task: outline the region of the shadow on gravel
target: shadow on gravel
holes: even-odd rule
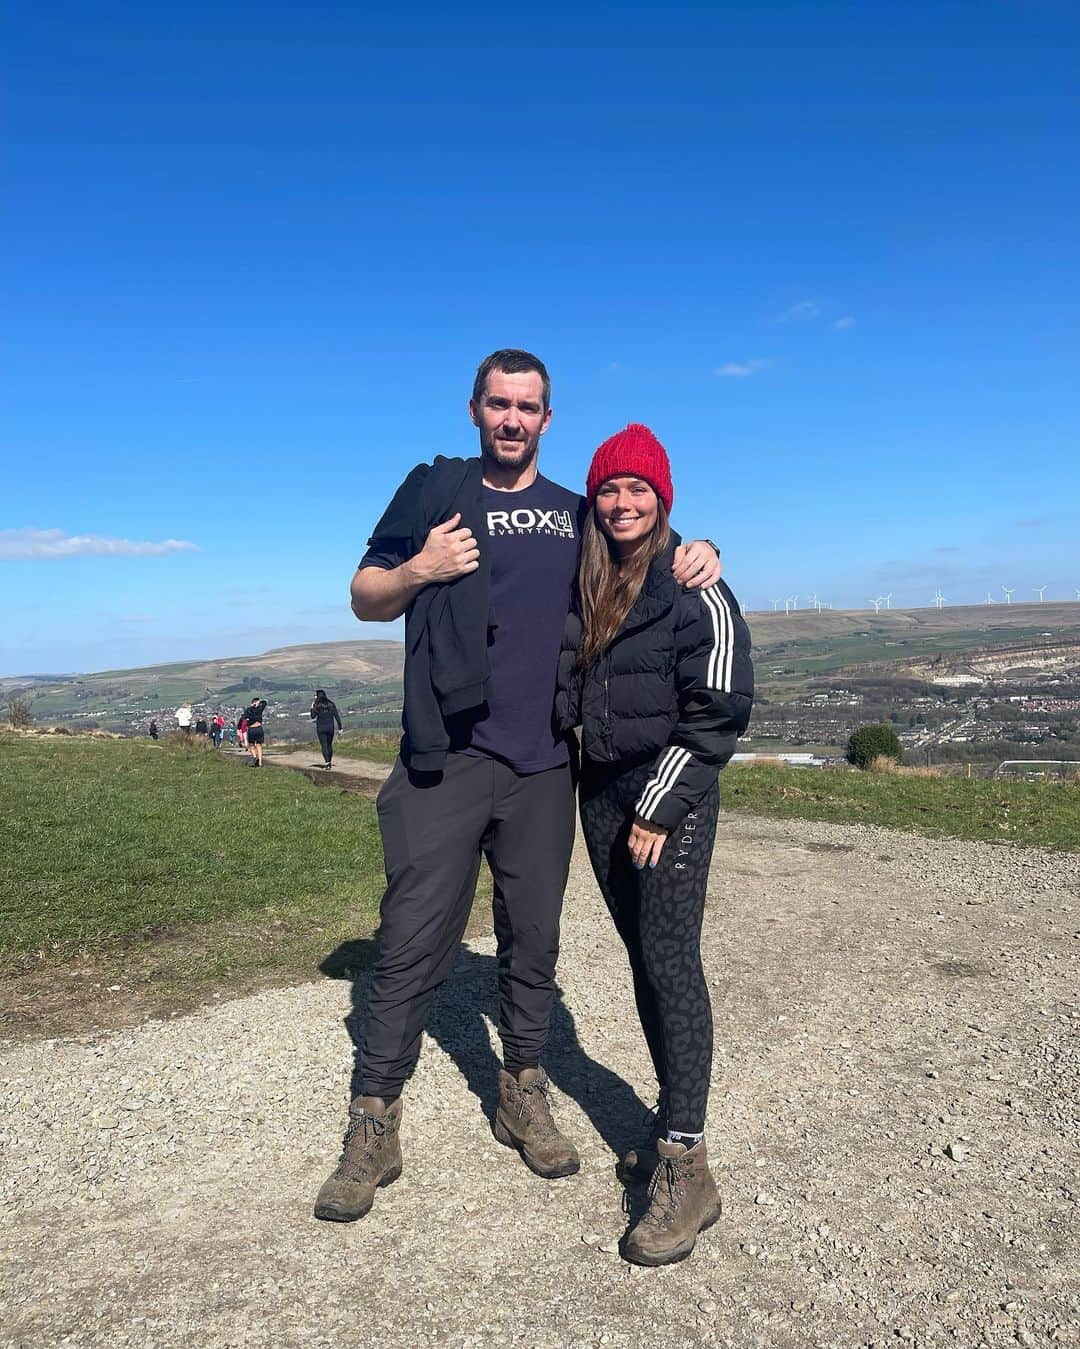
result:
[[[493,1121],[498,1102],[498,1075],[501,1064],[490,1044],[489,1024],[498,1024],[498,959],[463,947],[454,972],[437,995],[425,1030],[457,1065],[489,1121]],[[592,1058],[579,1042],[574,1016],[564,1001],[562,990],[557,984],[548,1047],[544,1065],[555,1088],[576,1102],[613,1152],[620,1156],[640,1135],[644,1106],[634,1090],[620,1076]],[[356,1051],[350,1095],[359,1094],[359,1054],[363,1014],[375,948],[375,939],[344,942],[322,961],[319,968],[327,977],[352,980],[352,1010],[345,1022]]]

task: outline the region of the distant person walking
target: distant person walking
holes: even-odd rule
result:
[[[342,721],[335,703],[329,699],[325,691],[319,688],[316,692],[309,716],[316,722],[316,730],[326,768],[330,770],[332,763],[335,729],[342,730]]]
[[[210,729],[211,738],[215,748],[220,748],[223,739],[225,723],[221,714],[218,712],[211,718]]]
[[[225,735],[231,748],[235,747],[237,740],[237,729],[235,721],[230,723],[226,729]]]
[[[151,739],[155,741],[159,738],[159,731],[156,720],[152,719],[149,724],[148,730],[148,734]]]
[[[242,750],[248,750],[248,741],[247,739],[248,725],[246,709],[241,715],[237,725],[237,730],[239,745]]]
[[[179,731],[185,735],[190,735],[192,726],[192,710],[190,704],[184,704],[176,709],[175,717]]]
[[[265,741],[265,736],[263,724],[263,716],[267,704],[265,699],[255,699],[245,711],[244,718],[247,723],[247,742],[252,758],[252,766],[261,767],[263,763],[263,749]]]
[[[206,720],[204,717],[200,716],[196,722],[195,727],[195,734],[206,737],[208,733],[208,725]]]

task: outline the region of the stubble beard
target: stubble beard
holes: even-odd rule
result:
[[[482,458],[485,464],[497,469],[506,470],[524,471],[534,464],[538,455],[540,440],[539,435],[519,442],[515,442],[516,452],[508,452],[497,445],[493,436],[486,436],[482,434],[480,438]]]

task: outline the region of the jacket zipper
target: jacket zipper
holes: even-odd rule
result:
[[[610,761],[614,758],[612,746],[611,731],[609,712],[609,689],[610,653],[605,655],[604,678],[604,691],[603,720],[606,755]]]

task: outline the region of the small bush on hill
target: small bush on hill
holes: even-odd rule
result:
[[[880,757],[891,759],[897,763],[902,761],[902,749],[895,731],[891,726],[884,724],[872,724],[858,727],[849,738],[846,754],[847,761],[861,769],[867,769]]]

